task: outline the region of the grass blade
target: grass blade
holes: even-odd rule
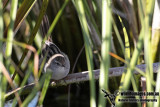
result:
[[[52,71],[50,72],[51,71],[47,71],[46,77],[43,88],[41,94],[40,98],[39,99],[39,104],[37,105],[42,106],[43,104],[43,103],[47,90],[49,86],[50,80],[52,75]]]
[[[22,107],[23,107],[27,106],[30,102],[35,96],[37,93],[41,88],[45,80],[46,76],[47,75],[43,75],[39,82],[37,83],[33,89],[33,90],[24,101],[23,100]]]
[[[146,71],[146,84],[147,92],[153,92],[153,87],[151,83],[151,82],[153,79],[153,69],[152,62],[153,64],[152,56],[151,39],[151,29],[150,31],[153,12],[153,11],[155,0],[151,0],[153,1],[148,1],[148,3],[146,7],[148,9],[144,12],[146,12],[145,23],[145,32],[144,45],[144,49],[145,55],[144,53],[145,60],[146,66],[147,64]],[[147,106],[152,107],[153,107],[153,102],[147,102]],[[147,96],[148,99],[153,99],[153,96]]]
[[[143,46],[144,31],[144,29],[142,26],[142,30],[141,30],[137,44],[137,46],[134,51],[133,54],[133,55],[130,62],[129,67],[127,70],[126,77],[125,75],[126,79],[126,80],[130,80],[131,76],[132,73],[131,73],[134,69],[135,67],[139,56]],[[122,88],[123,91],[128,89],[130,85],[130,81],[124,81]],[[119,100],[121,97],[121,96],[117,96],[116,99],[116,105],[119,106],[123,103],[118,102],[118,98]]]
[[[27,1],[29,0],[24,0],[22,4],[18,10],[17,11],[15,22],[14,27],[14,34],[16,34],[18,30],[25,18],[31,10],[34,5],[36,1],[37,0],[31,0]],[[4,32],[4,36],[6,37],[7,35],[8,27],[7,27]]]
[[[49,0],[43,0],[42,8],[41,9],[39,14],[38,19],[36,22],[36,24],[32,32],[31,33],[30,40],[29,38],[28,44],[31,45],[32,44],[37,32],[39,28],[43,17],[47,8]],[[19,65],[18,66],[20,67],[25,57],[28,52],[28,48],[27,50],[26,48],[19,62]],[[16,75],[16,73],[15,71],[12,78],[13,80]]]
[[[99,81],[99,89],[100,87],[99,94],[99,100],[98,107],[105,107],[106,103],[106,99],[104,98],[104,94],[101,90],[101,89],[109,91],[109,80],[108,73],[110,65],[110,57],[109,52],[111,48],[111,38],[112,26],[112,22],[111,5],[111,1],[109,0],[102,0],[102,38],[101,55],[102,57],[100,69],[101,69]]]
[[[12,0],[11,8],[10,15],[10,20],[11,18],[10,25],[9,26],[7,36],[8,34],[7,41],[8,41],[6,45],[6,56],[7,58],[11,56],[12,50],[12,42],[11,41],[13,40],[14,34],[13,27],[14,29],[14,20],[15,22],[17,8],[18,0]]]
[[[89,76],[90,88],[90,106],[92,107],[96,107],[96,102],[95,87],[95,81],[93,75],[93,56],[91,46],[91,44],[89,40],[90,40],[89,31],[87,26],[87,22],[84,10],[84,8],[82,0],[75,0],[75,1],[73,0],[73,2],[77,10],[79,19],[80,21],[81,26],[84,40],[85,44],[85,48],[87,63],[88,68],[89,72]]]

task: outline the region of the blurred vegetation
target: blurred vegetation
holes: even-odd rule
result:
[[[0,107],[5,105],[9,98],[4,97],[6,93],[16,88],[24,86],[30,83],[37,83],[29,93],[21,95],[22,94],[22,90],[16,93],[13,101],[12,106],[20,106],[35,105],[30,103],[37,94],[39,99],[35,104],[49,107],[56,106],[85,106],[100,107],[111,106],[110,102],[104,98],[104,93],[100,90],[103,89],[112,94],[117,90],[122,91],[128,90],[139,91],[143,91],[140,82],[143,75],[146,79],[146,91],[151,92],[160,92],[160,79],[160,68],[158,74],[154,74],[152,63],[160,61],[160,26],[153,27],[154,23],[160,23],[160,18],[156,21],[154,17],[159,17],[155,15],[157,11],[160,12],[160,5],[159,0],[137,0],[139,1],[131,0],[125,0],[121,1],[117,0],[28,0],[0,0],[0,77]],[[53,88],[49,86],[50,76],[49,72],[38,77],[38,55],[40,54],[42,41],[46,39],[42,34],[40,30],[40,25],[45,14],[49,17],[50,27],[46,37],[51,35],[53,41],[63,52],[67,54],[70,60],[71,70],[74,73],[85,71],[89,71],[89,82],[79,83],[71,85],[69,90],[69,86],[64,86]],[[121,66],[125,66],[125,70],[122,76],[109,78],[109,68],[115,67],[119,67]],[[146,72],[137,75],[133,74],[136,64],[146,64]],[[115,101],[116,107],[123,106],[127,107],[134,106],[142,107],[142,103],[127,103],[123,104],[118,102],[117,99],[122,97],[117,96]],[[99,80],[95,80],[92,71],[95,69],[101,69]],[[160,107],[160,100],[156,103],[147,103],[147,106],[152,107]],[[77,57],[81,49],[83,49],[79,57]],[[154,98],[154,96],[150,96],[146,98]],[[122,57],[125,61],[118,58]],[[72,69],[76,63],[75,69]],[[77,59],[79,62],[75,63]],[[42,91],[41,94],[37,92]],[[159,6],[158,10],[156,6]]]

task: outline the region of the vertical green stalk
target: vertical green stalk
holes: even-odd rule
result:
[[[10,17],[10,23],[7,34],[7,41],[8,41],[6,45],[6,56],[7,58],[11,56],[12,50],[12,43],[14,36],[14,30],[13,32],[15,17],[16,19],[16,14],[17,8],[18,0],[12,0],[11,6]]]
[[[151,22],[153,13],[154,3],[155,3],[154,0],[150,1],[151,0],[148,0],[148,3],[146,7],[147,8],[146,10],[145,25],[145,31],[144,46],[144,50],[145,54],[144,54],[146,65],[146,82],[147,92],[152,92],[153,90],[153,88],[151,82],[153,79],[153,70],[152,61],[153,63],[152,56],[151,41],[151,29],[150,31],[151,26]],[[153,106],[153,102],[147,102],[147,106],[151,107]],[[148,99],[152,99],[154,97],[152,96],[147,96]]]
[[[39,97],[39,101],[38,105],[41,106],[43,105],[43,102],[46,95],[47,90],[49,86],[50,80],[52,75],[52,71],[47,71],[46,76],[46,77],[43,87],[40,98]]]
[[[151,32],[147,30],[149,30],[149,27],[147,23],[148,23],[148,18],[146,18],[145,23],[146,21],[145,25],[146,23],[145,29],[146,27],[145,31],[144,46],[144,53],[146,54],[144,54],[146,66],[146,82],[147,92],[152,92],[153,90],[153,88],[151,82],[153,79],[153,71],[152,64],[153,60],[152,62],[152,56],[150,55],[152,55],[151,51],[152,53],[151,48]],[[154,106],[152,104],[154,103],[150,104],[152,103],[150,102],[146,104],[150,107]],[[148,99],[153,98],[153,96],[147,96]]]
[[[91,19],[91,25],[92,23],[95,29],[97,34],[98,34],[98,35],[100,39],[101,34],[100,36],[100,33],[98,29],[98,25],[97,27],[96,22],[90,10],[86,0],[83,1],[83,2],[86,14],[88,17],[90,21]]]
[[[3,105],[4,98],[3,97],[4,95],[3,94],[2,83],[3,85],[2,81],[2,77],[3,77],[1,70],[0,72],[0,84],[1,82],[0,87],[0,107],[3,107],[4,103]],[[0,3],[1,3],[1,2],[0,1]]]
[[[18,0],[12,0],[11,6],[10,17],[10,23],[7,34],[7,41],[8,41],[6,45],[7,45],[6,48],[6,57],[9,58],[11,57],[12,49],[12,42],[14,35],[13,29],[14,25],[14,23],[16,16],[16,12],[17,8]],[[5,77],[1,75],[3,74],[1,72],[0,70],[0,85],[1,83],[0,88],[0,106],[3,106],[4,102],[4,96],[6,89],[7,81]],[[0,38],[4,38],[2,37],[3,33],[2,33],[3,31],[2,26],[3,26],[3,22],[0,22],[0,24],[2,24],[0,29],[2,30],[2,31],[0,31],[1,34],[0,35],[1,35]],[[0,21],[3,21],[2,16],[2,11],[1,9],[3,8],[0,8],[0,16],[1,20]],[[1,43],[0,43],[1,46],[3,44]],[[2,3],[0,3],[0,5],[2,5]],[[7,64],[9,63],[8,61]],[[1,7],[3,6],[0,6]],[[1,58],[2,60],[2,57]]]
[[[160,55],[160,51],[158,51],[159,46],[158,48],[158,46],[160,42],[160,20],[156,20],[160,18],[160,13],[159,15],[160,11],[160,10],[159,6],[160,2],[159,0],[155,0],[154,12],[153,15],[152,30],[152,59],[154,62],[159,60],[158,59],[156,56],[156,55]]]
[[[122,26],[124,35],[125,43],[125,54],[124,52],[125,62],[126,60],[129,64],[130,56],[130,47],[128,35],[125,27],[123,24],[122,20],[119,15],[118,17]],[[121,77],[121,82],[119,83],[123,83],[125,80],[125,76],[127,69],[127,64],[125,64],[125,68],[123,73]],[[122,87],[120,85],[120,91]],[[129,81],[128,79],[127,81]]]
[[[104,97],[104,93],[102,93],[101,89],[107,90],[108,92],[109,88],[108,86],[109,82],[109,77],[108,75],[110,63],[110,58],[109,53],[111,46],[111,40],[112,24],[111,7],[111,0],[102,0],[102,42],[101,53],[102,57],[100,69],[101,70],[100,74],[99,83],[99,100],[98,107],[105,107],[106,105],[106,99]]]
[[[114,19],[112,19],[112,23],[114,24],[112,24],[116,35],[120,45],[122,52],[123,54],[125,50],[124,48],[124,45],[121,37],[116,24]],[[118,52],[120,50],[119,48]]]
[[[92,51],[91,44],[89,40],[90,36],[89,38],[89,31],[87,26],[87,22],[86,18],[83,4],[82,0],[76,0],[72,2],[74,3],[77,10],[79,19],[80,21],[81,26],[83,35],[85,45],[85,49],[87,61],[87,63],[89,74],[90,90],[90,106],[92,107],[96,107],[96,102],[95,87],[95,82],[93,74],[93,56]]]
[[[3,76],[1,70],[0,73],[0,107],[3,107],[4,105],[5,100],[4,96],[6,92],[7,82],[6,77],[5,79],[4,74]]]
[[[102,6],[101,1],[103,0],[92,0],[92,4],[94,8],[94,10],[96,13],[96,19],[99,19],[96,21],[100,24],[102,20],[100,19],[102,19],[101,14],[102,16],[102,11],[101,4]]]
[[[2,0],[0,0],[0,39],[4,38],[3,37],[3,9]],[[0,71],[0,107],[3,107],[3,95],[4,97],[3,93],[2,86],[3,82],[2,84],[2,78],[3,76],[1,70]],[[2,41],[0,41],[0,48],[1,46],[0,51],[0,62],[4,63],[3,62],[3,55],[1,53],[3,52],[2,47]]]
[[[4,38],[3,37],[3,9],[2,0],[0,0],[0,39]],[[3,85],[3,80],[2,82],[3,78],[2,72],[0,69],[0,107],[3,107],[4,103],[4,97],[2,96],[4,96],[2,87]],[[2,41],[0,41],[0,48],[1,46],[0,51],[0,62],[3,63],[3,55],[1,53],[3,52],[2,47]]]
[[[3,37],[3,9],[2,0],[0,0],[0,39],[4,38]],[[0,40],[0,45],[1,49],[0,47],[0,53],[2,53],[3,52],[2,47],[2,42]],[[3,62],[3,56],[4,55],[0,54],[0,61]]]

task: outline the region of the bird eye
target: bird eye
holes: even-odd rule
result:
[[[57,63],[55,64],[59,65],[61,64]]]

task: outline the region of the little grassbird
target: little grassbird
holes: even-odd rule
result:
[[[46,59],[43,69],[44,73],[48,71],[51,71],[52,73],[52,77],[50,77],[54,80],[59,80],[67,76],[69,72],[70,68],[70,62],[67,55],[60,50],[55,44],[47,40],[44,45],[42,51],[39,63],[40,66],[46,55]]]
[[[47,71],[51,71],[52,72],[52,76],[51,79],[55,80],[59,80],[67,76],[69,72],[70,68],[70,62],[68,56],[64,53],[52,42],[51,38],[48,38],[48,41],[47,39],[42,47],[42,48],[39,64],[39,69],[41,65],[43,60],[45,60],[44,66],[43,68],[43,72],[46,73]],[[41,29],[43,36],[45,36],[49,28],[49,22],[47,16],[45,15],[42,21],[41,28]]]

